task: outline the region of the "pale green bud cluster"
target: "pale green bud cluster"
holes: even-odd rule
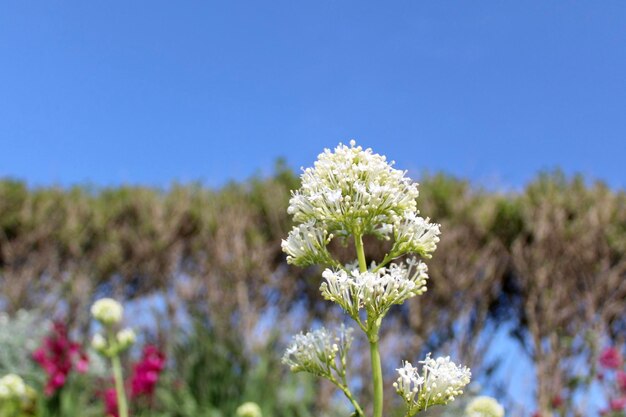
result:
[[[15,374],[8,374],[0,378],[0,415],[11,415],[21,416],[23,411],[27,409],[30,409],[34,406],[36,398],[36,392],[33,388],[26,384],[22,378]]]
[[[501,404],[499,404],[497,400],[491,397],[487,396],[480,396],[475,398],[469,403],[465,409],[465,417],[504,417],[505,411]]]
[[[92,348],[100,354],[110,358],[116,356],[130,348],[136,342],[136,336],[133,330],[129,328],[125,328],[115,333],[114,328],[122,321],[123,315],[123,308],[121,304],[115,300],[108,298],[98,300],[94,303],[91,309],[92,316],[104,326],[105,334],[96,333],[93,337],[91,343]]]
[[[337,377],[345,376],[346,369],[347,355],[353,340],[352,334],[352,330],[342,325],[338,330],[331,332],[322,327],[322,328],[294,336],[292,344],[288,347],[283,357],[282,362],[290,367],[293,372],[307,372],[333,380]]]
[[[94,318],[106,326],[117,324],[122,320],[123,314],[123,308],[121,304],[115,300],[110,298],[103,298],[94,303],[91,308],[91,313]]]
[[[463,388],[470,382],[471,374],[469,368],[458,366],[450,361],[450,357],[440,357],[432,359],[429,353],[425,359],[419,362],[422,366],[421,372],[409,362],[405,362],[403,367],[398,369],[399,377],[393,385],[406,404],[407,408],[407,415],[411,416],[432,406],[447,404],[463,393]]]
[[[102,355],[109,358],[117,355],[129,349],[136,341],[136,336],[133,330],[129,328],[126,328],[116,333],[113,337],[105,338],[101,333],[96,333],[93,337],[91,343],[92,348],[97,352]]]
[[[25,397],[27,393],[27,386],[21,377],[17,375],[13,374],[8,374],[1,378],[0,379],[0,399],[4,400],[9,399],[13,399],[17,398],[20,399]]]
[[[136,336],[133,330],[129,328],[127,328],[118,332],[116,336],[116,341],[121,350],[125,350],[135,343],[136,339]]]
[[[392,264],[387,267],[376,268],[374,264],[371,270],[360,274],[359,269],[353,269],[349,272],[342,270],[335,271],[327,268],[322,275],[326,282],[322,283],[320,289],[324,298],[337,303],[353,318],[358,322],[360,310],[364,308],[368,311],[368,319],[374,321],[381,319],[393,305],[402,303],[409,298],[423,294],[426,290],[427,266],[422,262],[410,257],[405,264]]]
[[[236,410],[236,417],[262,417],[262,413],[261,409],[257,403],[253,402],[245,402],[239,406]]]

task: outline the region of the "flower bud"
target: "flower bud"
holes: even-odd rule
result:
[[[237,408],[236,413],[237,417],[262,417],[262,412],[258,404],[251,402],[245,402]]]
[[[117,333],[116,338],[120,350],[124,350],[128,348],[133,344],[134,344],[136,340],[136,336],[133,330],[128,328],[122,330]]]
[[[108,326],[116,324],[121,321],[123,314],[123,306],[118,302],[110,298],[103,298],[94,303],[91,308],[91,313],[94,318],[102,323],[103,325]]]
[[[98,333],[93,336],[91,343],[92,348],[97,351],[97,352],[102,353],[106,350],[107,344],[105,338],[100,334]]]
[[[473,399],[467,406],[465,410],[465,415],[468,417],[504,417],[504,410],[502,406],[494,398],[486,396],[480,396]]]

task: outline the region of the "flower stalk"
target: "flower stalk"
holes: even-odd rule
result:
[[[120,417],[128,417],[128,408],[126,396],[124,388],[124,382],[122,368],[120,358],[116,355],[111,358],[112,367],[114,376],[115,387],[118,407]]]
[[[312,168],[305,169],[301,177],[302,187],[293,192],[288,211],[293,217],[296,224],[281,245],[286,254],[288,263],[303,267],[317,264],[326,267],[320,289],[323,298],[338,304],[366,335],[369,343],[372,374],[373,412],[372,417],[382,417],[384,408],[382,364],[379,342],[379,334],[383,319],[392,307],[426,292],[427,266],[418,258],[427,259],[431,257],[439,240],[439,225],[419,216],[416,200],[418,196],[417,185],[405,176],[405,172],[392,168],[393,162],[388,163],[385,157],[362,148],[352,140],[349,147],[341,144],[332,151],[327,149],[320,155]],[[308,372],[328,379],[340,389],[353,406],[355,415],[364,417],[363,409],[350,391],[346,374],[347,354],[351,344],[351,332],[343,326],[339,331],[331,332],[324,328],[296,336],[282,359],[295,372]],[[399,369],[400,378],[394,386],[407,405],[406,417],[410,417],[432,405],[445,404],[461,394],[470,377],[469,369],[458,367],[446,358],[431,359],[428,355],[421,370],[410,366]],[[336,236],[343,239],[353,238],[357,260],[345,265],[334,259],[327,247]],[[378,264],[374,261],[368,266],[363,241],[365,234],[384,240],[393,240],[390,250]],[[397,263],[391,262],[405,255],[415,255]]]
[[[382,417],[383,399],[384,401],[383,387],[382,368],[378,343],[378,328],[375,324],[370,330],[368,335],[370,347],[370,358],[372,374],[373,394],[373,417]],[[367,272],[367,264],[362,239],[362,235],[359,234],[354,236],[355,246],[360,272],[363,273]]]
[[[92,340],[92,347],[100,354],[104,357],[110,360],[114,379],[116,404],[119,417],[128,417],[128,404],[124,384],[123,372],[121,362],[120,355],[134,344],[135,340],[135,334],[132,329],[127,328],[119,331],[116,334],[115,329],[121,321],[123,316],[123,308],[120,303],[112,299],[105,298],[95,302],[91,309],[92,316],[104,327],[106,338],[101,333],[96,333]]]

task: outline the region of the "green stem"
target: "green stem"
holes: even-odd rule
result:
[[[383,383],[381,362],[378,344],[378,337],[379,323],[367,323],[370,330],[368,336],[370,343],[370,350],[372,374],[374,403],[373,406],[373,417],[382,417],[383,401]],[[355,246],[359,263],[360,272],[362,273],[367,271],[367,267],[361,234],[354,236],[355,240]]]
[[[383,399],[383,383],[381,363],[378,345],[378,340],[370,341],[370,351],[373,382],[374,410],[373,417],[382,417]]]
[[[362,237],[360,234],[354,236],[355,242],[355,246],[357,254],[359,265],[360,272],[362,273],[367,271],[367,266],[364,251],[362,239]]]
[[[341,389],[349,400],[353,406],[355,410],[359,416],[363,417],[364,415],[363,411],[360,406],[356,400],[352,395],[352,394],[347,386],[340,386]]]
[[[114,377],[115,386],[119,415],[119,417],[128,417],[128,408],[124,386],[124,382],[122,369],[121,362],[119,356],[119,352],[117,352],[111,357],[111,361]],[[112,332],[109,332],[109,345],[112,346],[116,343],[115,338]]]

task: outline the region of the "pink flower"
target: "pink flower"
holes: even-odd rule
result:
[[[47,396],[51,396],[64,386],[71,371],[74,367],[78,372],[85,372],[88,367],[88,359],[85,353],[81,349],[79,344],[71,341],[68,336],[68,332],[66,327],[63,323],[54,322],[51,334],[44,339],[42,345],[32,355],[33,360],[39,364],[46,373],[48,378],[44,391]]]
[[[621,397],[623,398],[612,399],[609,404],[612,411],[620,411],[626,408],[626,397]]]
[[[152,396],[154,392],[159,376],[165,365],[165,355],[152,345],[148,345],[144,348],[141,360],[134,366],[130,384],[131,384],[131,396],[135,397],[143,395]]]
[[[616,369],[621,366],[622,362],[622,357],[620,352],[617,348],[613,347],[608,347],[600,354],[599,361],[602,366],[609,369]]]
[[[625,372],[621,370],[617,372],[616,376],[616,380],[619,388],[622,393],[626,393],[626,372]]]
[[[118,408],[116,392],[114,388],[110,388],[104,391],[103,396],[105,407],[105,411],[107,416],[115,417],[119,417],[119,413]]]

